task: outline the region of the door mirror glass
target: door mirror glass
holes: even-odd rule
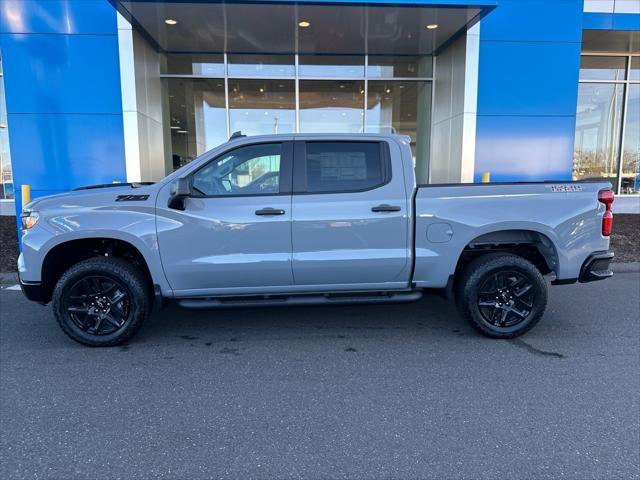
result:
[[[191,187],[189,178],[179,178],[172,183],[170,187],[170,197],[168,203],[168,207],[174,209],[181,210],[185,210],[185,199],[191,195]]]

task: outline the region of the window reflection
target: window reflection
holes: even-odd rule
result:
[[[221,54],[171,54],[166,56],[166,62],[161,66],[162,73],[170,74],[191,75],[214,76],[224,76],[225,72],[224,68],[224,56]]]
[[[165,117],[167,133],[170,137],[174,168],[178,168],[208,150],[226,142],[231,132],[240,131],[247,135],[302,132],[341,132],[345,133],[376,132],[394,132],[410,136],[414,158],[425,159],[421,163],[427,165],[430,131],[431,82],[417,79],[432,76],[432,57],[405,56],[370,56],[365,72],[365,56],[345,55],[302,55],[298,57],[299,95],[296,100],[296,68],[294,55],[233,54],[225,55],[212,54],[167,54],[162,68],[168,108]],[[365,73],[369,76],[367,100],[365,96]],[[392,77],[398,77],[417,80],[397,80]],[[296,119],[296,104],[300,105]],[[365,129],[365,116],[369,120]]]
[[[635,194],[640,193],[640,84],[630,84],[628,89],[627,112],[625,120],[625,132],[622,158],[621,193],[626,194]]]
[[[636,56],[631,58],[630,67],[630,80],[636,81],[640,81],[640,56]]]
[[[307,133],[313,132],[326,133],[330,132],[337,133],[357,133],[363,131],[364,104],[364,82],[360,81],[299,81],[300,93],[300,132]]]
[[[614,56],[610,57],[602,56],[581,56],[580,75],[580,80],[624,80],[626,75],[626,66],[627,58]]]
[[[578,106],[577,110],[573,176],[574,179],[591,178],[601,178],[611,181],[615,188],[617,184],[618,150],[620,138],[622,108],[623,104],[623,85],[595,83],[584,83],[579,86]]]
[[[290,55],[228,55],[228,74],[231,76],[247,76],[270,77],[291,77],[295,76],[295,61],[294,56]]]
[[[169,126],[171,133],[172,158],[173,168],[178,168],[192,160],[199,155],[227,140],[224,79],[165,79],[168,83],[169,107]]]
[[[300,77],[335,78],[353,78],[364,77],[364,56],[343,56],[321,55],[299,55],[299,65],[298,69]]]
[[[295,82],[290,80],[239,80],[229,79],[230,131],[240,131],[247,135],[286,133],[295,133]]]
[[[14,198],[14,191],[10,152],[9,145],[9,139],[7,113],[6,108],[2,64],[2,58],[0,54],[0,199],[10,199]]]
[[[431,98],[431,82],[409,81],[369,81],[368,86],[367,113],[367,120],[366,132],[373,133],[394,133],[407,135],[411,137],[411,145],[415,165],[417,157],[426,162],[428,154],[428,135],[422,134],[429,131]]]
[[[375,56],[371,55],[368,59],[367,74],[368,78],[389,78],[393,77],[408,78],[420,77],[423,78],[428,78],[432,76],[432,56]]]

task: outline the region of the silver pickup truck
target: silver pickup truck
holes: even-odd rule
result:
[[[429,185],[416,185],[409,137],[394,135],[324,135],[236,136],[155,184],[112,184],[81,188],[70,193],[40,198],[26,205],[22,213],[22,251],[18,262],[21,286],[26,297],[44,305],[52,301],[55,316],[63,331],[73,339],[88,346],[113,346],[131,338],[156,306],[169,299],[191,309],[322,304],[407,302],[418,300],[426,290],[436,289],[455,299],[459,311],[477,331],[491,338],[509,338],[525,333],[541,319],[547,302],[547,274],[555,284],[593,281],[611,277],[609,243],[612,221],[613,191],[607,182],[565,182]]]

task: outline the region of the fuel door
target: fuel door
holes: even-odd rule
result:
[[[438,222],[440,223],[434,223],[430,225],[427,230],[427,238],[429,242],[434,243],[445,243],[451,240],[454,232],[452,226],[448,223]]]

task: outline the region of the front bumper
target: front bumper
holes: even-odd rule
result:
[[[49,302],[45,297],[44,289],[41,282],[33,282],[23,281],[19,276],[19,281],[21,289],[23,293],[27,299],[41,304],[45,305]]]
[[[613,276],[613,272],[610,268],[610,263],[614,257],[614,253],[610,251],[604,252],[596,252],[592,254],[586,259],[581,268],[579,278],[578,277],[579,282],[583,283],[602,280]]]

